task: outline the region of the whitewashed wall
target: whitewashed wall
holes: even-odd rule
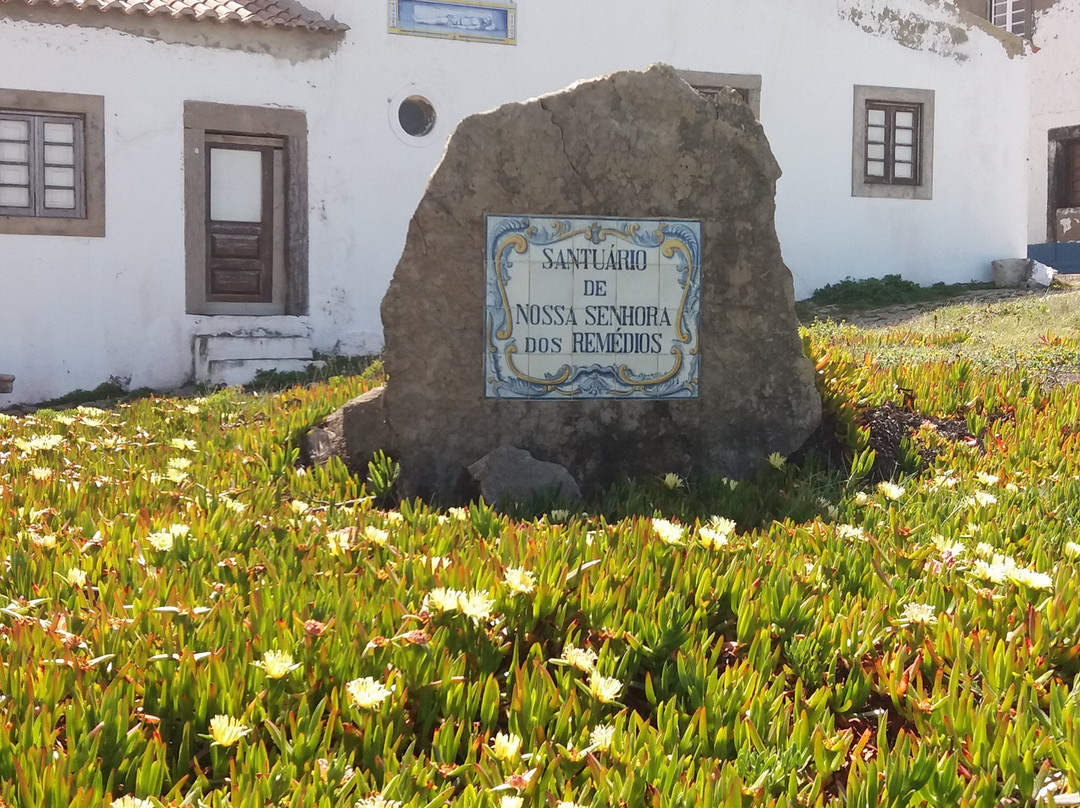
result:
[[[1029,241],[1034,244],[1047,242],[1048,129],[1080,125],[1080,2],[1057,2],[1054,7],[1038,15],[1033,40],[1039,50],[1030,58],[1031,80],[1030,154],[1028,163],[1030,175],[1029,222]]]
[[[409,218],[456,122],[467,114],[555,90],[584,77],[665,61],[684,69],[762,75],[761,119],[784,173],[778,192],[777,228],[800,297],[833,280],[898,273],[921,283],[987,279],[990,259],[1025,254],[1027,60],[1008,57],[1000,41],[976,29],[957,35],[947,11],[914,0],[891,0],[901,15],[920,9],[939,19],[922,41],[901,45],[873,19],[881,0],[840,0],[838,6],[818,0],[519,0],[517,46],[478,44],[389,35],[384,0],[305,0],[351,26],[343,45],[327,60],[306,61],[159,42],[116,31],[32,24],[0,18],[1,86],[106,96],[107,237],[101,239],[0,235],[0,372],[17,374],[15,393],[0,402],[39,400],[121,376],[135,386],[169,387],[183,383],[192,373],[191,337],[207,323],[184,313],[182,118],[184,99],[305,108],[310,130],[310,315],[300,321],[320,351],[371,352],[381,348],[379,305],[401,251]],[[936,90],[935,180],[932,201],[851,198],[852,92],[856,83]],[[427,96],[438,110],[437,128],[422,143],[408,142],[390,123],[399,100],[412,92]],[[849,19],[851,10],[861,13],[868,34]],[[219,323],[234,328],[239,317]]]

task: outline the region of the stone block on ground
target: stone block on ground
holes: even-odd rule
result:
[[[1018,288],[1025,285],[1031,273],[1031,259],[1025,258],[1021,259],[1001,259],[991,261],[993,282],[997,288]]]
[[[565,467],[555,463],[539,461],[525,450],[509,446],[501,446],[469,466],[468,472],[484,500],[490,504],[497,505],[512,502],[526,503],[545,498],[561,502],[576,502],[581,500],[581,492],[577,483]]]

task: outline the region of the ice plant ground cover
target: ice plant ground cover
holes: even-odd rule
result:
[[[580,511],[505,516],[482,504],[443,511],[415,502],[377,503],[345,468],[297,469],[296,438],[305,427],[365,388],[361,379],[343,379],[273,395],[225,391],[197,399],[148,398],[108,410],[82,408],[0,419],[0,803],[10,806],[409,806],[512,806],[1027,805],[1080,790],[1080,445],[1080,387],[1041,387],[1018,371],[986,373],[965,362],[879,366],[833,332],[809,330],[806,340],[828,408],[852,455],[839,471],[796,458],[763,458],[760,472],[744,481],[657,478],[616,486]],[[858,409],[897,400],[898,388],[921,413],[967,419],[971,441],[912,437],[940,451],[933,463],[891,480],[874,480]]]

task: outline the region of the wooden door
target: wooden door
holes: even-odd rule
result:
[[[207,300],[211,302],[249,303],[271,304],[282,298],[283,289],[274,287],[280,283],[281,248],[282,144],[278,139],[220,135],[208,140],[206,151],[206,273]]]

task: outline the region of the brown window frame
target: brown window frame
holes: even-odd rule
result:
[[[0,88],[0,118],[29,121],[32,127],[29,143],[31,154],[27,165],[30,173],[31,207],[15,206],[0,207],[0,234],[51,236],[105,237],[105,175],[104,100],[102,96]],[[75,209],[46,208],[43,203],[44,189],[44,124],[49,122],[76,123],[74,140],[74,166],[62,166],[75,169]]]
[[[1059,193],[1059,208],[1075,208],[1080,207],[1080,139],[1061,141],[1062,151],[1058,189]]]
[[[875,100],[865,102],[867,135],[864,152],[865,182],[875,184],[902,185],[917,186],[921,184],[921,129],[922,105],[913,103],[899,103]],[[885,133],[885,141],[871,141],[869,131],[874,128],[870,122],[870,115],[872,111],[882,112],[885,117],[884,129]],[[913,114],[913,127],[899,127],[896,122],[897,113],[909,113]],[[912,129],[912,144],[900,144],[896,143],[898,129]],[[898,145],[911,147],[913,159],[909,161],[897,160],[896,151]],[[912,165],[911,177],[896,176],[896,163],[908,163]],[[884,162],[884,173],[879,176],[870,174],[870,162]],[[884,145],[884,156],[880,159],[871,159],[870,150],[873,145]]]
[[[29,204],[25,206],[5,206],[0,203],[0,215],[40,218],[85,218],[85,119],[83,115],[54,113],[36,113],[17,110],[0,109],[0,121],[17,121],[26,123],[28,130],[28,159],[26,163],[0,160],[0,165],[26,165],[28,172],[28,190]],[[46,169],[51,167],[73,168],[74,177],[74,206],[70,208],[59,208],[47,207],[45,203],[46,190],[50,188],[45,179]],[[45,124],[54,123],[74,126],[72,144],[54,144],[45,139]],[[44,148],[49,145],[72,145],[73,165],[51,165],[46,161]],[[0,187],[25,187],[20,184],[4,184],[0,179]]]

